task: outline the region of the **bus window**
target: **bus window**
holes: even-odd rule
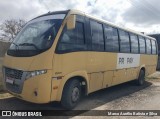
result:
[[[145,43],[145,39],[141,36],[139,36],[139,39],[140,51],[141,54],[145,54],[146,49],[145,46],[146,48]]]
[[[80,22],[76,22],[76,26],[75,29],[71,30],[67,30],[66,25],[63,31],[62,35],[60,39],[60,42],[58,46],[58,50],[59,52],[63,52],[78,51],[85,50],[86,48],[84,34],[84,23]]]
[[[99,23],[94,21],[90,21],[91,29],[92,43],[92,50],[97,51],[104,51],[104,40],[103,29],[102,24]]]
[[[152,54],[156,54],[157,53],[156,46],[156,42],[153,40],[151,40],[152,44]]]
[[[147,54],[151,54],[151,43],[150,39],[146,39],[146,46]]]
[[[130,53],[130,45],[129,36],[128,32],[121,30],[119,30],[120,42],[120,51],[123,53]]]
[[[118,32],[117,29],[110,26],[105,25],[104,29],[105,37],[105,50],[109,52],[118,52],[119,50],[118,36]]]
[[[139,52],[138,39],[137,35],[136,35],[132,33],[130,33],[131,45],[131,52],[133,53],[137,53],[138,55]]]
[[[40,17],[32,20],[27,23],[18,34],[14,40],[14,41],[11,45],[8,51],[7,52],[8,55],[19,57],[25,57],[34,56],[39,54],[43,52],[48,50],[53,44],[55,38],[61,25],[63,20],[65,16],[64,14],[54,14],[56,15],[52,15]],[[18,53],[17,51],[18,48]]]

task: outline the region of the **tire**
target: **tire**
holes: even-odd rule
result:
[[[136,82],[138,86],[139,85],[140,86],[144,84],[145,80],[145,71],[144,70],[140,70],[139,76]]]
[[[64,87],[61,101],[61,105],[66,109],[69,109],[70,110],[74,108],[78,103],[81,97],[81,89],[80,82],[78,80],[74,79],[70,80],[69,83],[68,81]]]

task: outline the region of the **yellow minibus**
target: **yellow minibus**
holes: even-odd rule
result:
[[[138,32],[126,28],[120,27],[112,23],[94,17],[77,10],[68,10],[64,11],[50,12],[49,13],[39,16],[26,23],[26,24],[18,34],[12,43],[4,58],[3,68],[4,80],[3,80],[5,88],[8,92],[21,99],[24,100],[35,103],[48,103],[53,101],[57,101],[61,102],[62,106],[67,109],[73,109],[79,102],[82,96],[87,95],[98,90],[102,89],[133,80],[135,80],[138,85],[143,85],[146,76],[155,72],[157,63],[157,43],[155,39]]]

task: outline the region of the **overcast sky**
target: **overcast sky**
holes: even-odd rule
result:
[[[1,24],[4,20],[13,18],[16,19],[22,19],[29,20],[37,16],[48,12],[49,11],[53,11],[71,9],[73,8],[76,9],[83,11],[87,13],[114,23],[121,26],[124,26],[133,30],[148,33],[160,33],[160,0],[0,0],[0,22]]]

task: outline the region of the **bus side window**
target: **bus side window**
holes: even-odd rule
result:
[[[120,43],[120,51],[123,53],[130,53],[130,46],[129,33],[125,31],[119,29]]]
[[[119,52],[119,46],[118,37],[118,33],[117,29],[110,26],[105,25],[104,27],[105,39],[105,51],[110,52]]]
[[[136,35],[132,33],[130,33],[131,45],[131,53],[137,53],[138,55],[139,51],[139,48],[138,39],[137,35]]]
[[[146,44],[147,54],[151,54],[151,43],[150,39],[147,38],[146,40]]]
[[[152,43],[152,54],[157,54],[156,43],[156,41],[152,40],[151,39]]]
[[[95,51],[104,51],[104,40],[103,29],[102,24],[98,23],[99,22],[93,21],[91,19],[90,23],[91,29],[92,45],[92,50]]]
[[[75,29],[69,30],[65,27],[67,26],[64,27],[63,32],[60,38],[60,40],[58,46],[58,51],[60,52],[64,52],[77,51],[86,50],[87,48],[85,44],[84,29],[84,23],[80,22],[79,23],[77,20]]]
[[[145,43],[145,39],[141,36],[139,36],[139,42],[140,52],[141,54],[145,54],[146,50],[146,49],[145,46],[146,48]]]

